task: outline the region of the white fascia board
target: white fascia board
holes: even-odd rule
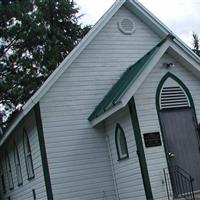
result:
[[[22,108],[21,114],[19,115],[6,132],[0,142],[0,147],[8,137],[10,134],[18,124],[29,111],[33,108],[35,104],[37,104],[40,100],[64,72],[65,71],[69,68],[72,63],[88,45],[95,37],[107,23],[125,2],[127,0],[117,0],[112,6],[100,19],[90,31],[70,53],[61,63],[38,90],[36,92],[27,102]]]
[[[147,77],[156,65],[167,50],[169,47],[169,43],[167,40],[160,48],[156,54],[147,65],[143,72],[141,73],[134,83],[128,90],[124,95],[121,100],[122,102],[122,104],[126,105],[128,103],[132,96],[134,96],[134,95],[143,82]]]
[[[169,30],[167,30],[157,22],[160,20],[142,5],[142,4],[135,0],[128,0],[125,4],[126,8],[133,12],[135,14],[146,24],[153,30],[162,38],[166,37],[169,33]]]
[[[176,43],[191,55],[196,61],[200,63],[200,59],[199,56],[196,55],[187,44],[186,44],[171,30],[161,21],[152,13],[143,6],[139,1],[135,0],[128,0],[126,4],[130,6],[127,6],[131,8],[131,3],[133,5],[134,3],[135,8],[133,6],[133,10],[134,9],[136,8],[140,11],[138,12],[143,14],[139,16],[142,18],[143,18],[144,22],[148,23],[147,24],[155,26],[157,28],[156,31],[158,33],[160,33],[160,35],[165,37],[166,36],[169,34],[170,34],[175,37],[174,42]],[[153,27],[152,27],[153,29],[155,28]],[[129,5],[128,3],[129,1]]]
[[[187,69],[192,72],[196,77],[200,78],[200,64],[193,59],[189,53],[184,51],[182,48],[172,41],[168,40],[167,40],[159,50],[152,60],[148,63],[148,65],[142,73],[124,95],[121,100],[122,104],[125,105],[128,103],[131,98],[136,92],[143,82],[153,69],[165,53],[167,51],[171,49],[175,52],[174,53],[180,57],[180,64],[181,62],[181,58],[183,63],[183,59],[191,66],[187,68]]]
[[[96,118],[91,121],[91,125],[94,127],[95,126],[110,116],[119,110],[126,106],[127,105],[122,104],[122,102],[119,102],[119,103],[107,111],[103,113],[103,114]]]
[[[198,55],[192,51],[192,49],[186,44],[177,36],[175,36],[174,42],[181,48],[186,52],[189,54],[190,54],[190,55],[194,60],[200,64],[200,59]]]
[[[4,134],[1,140],[0,141],[0,146],[4,145],[3,144],[12,132],[21,121],[29,112],[32,108],[30,106],[29,109],[24,110],[24,111],[22,110],[18,117],[16,119]]]
[[[117,0],[112,6],[100,19],[96,24],[89,32],[80,42],[70,53],[61,63],[39,89],[27,102],[23,107],[23,109],[26,109],[31,104],[36,104],[44,95],[49,89],[63,73],[63,72],[67,70],[72,63],[88,45],[95,37],[117,11],[124,3],[127,0]]]
[[[189,53],[184,51],[184,49],[180,48],[181,47],[176,44],[171,42],[170,43],[170,51],[173,51],[174,52],[173,55],[175,58],[178,57],[180,58],[178,59],[180,63],[183,62],[183,63],[187,63],[188,64],[184,66],[190,71],[194,73],[193,74],[199,78],[200,78],[200,63],[193,59],[193,56],[192,58],[190,53],[189,55]]]

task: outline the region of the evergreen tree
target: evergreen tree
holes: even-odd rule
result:
[[[89,31],[90,26],[81,27],[78,21],[81,16],[79,14],[79,10],[73,0],[0,0],[0,105],[3,105],[7,113],[12,113],[17,110],[26,102],[48,77],[81,39]]]
[[[195,33],[193,33],[193,50],[199,57],[200,55],[200,51],[199,46],[200,48],[199,43],[199,38],[197,34]]]

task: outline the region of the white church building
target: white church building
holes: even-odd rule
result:
[[[0,141],[0,200],[158,200],[187,199],[196,200],[200,189],[200,125],[200,58],[159,20],[136,0],[117,0],[79,44],[65,59],[40,88],[23,107],[21,111],[5,132]]]

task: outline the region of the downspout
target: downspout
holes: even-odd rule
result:
[[[110,156],[111,169],[114,182],[115,192],[116,190],[116,196],[117,200],[120,200],[118,188],[116,176],[114,168],[114,164],[112,155],[110,142],[109,137],[106,133],[106,141],[108,148],[109,158]]]

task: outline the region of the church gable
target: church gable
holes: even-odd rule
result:
[[[97,35],[80,55],[62,75],[42,99],[42,103],[48,100],[49,104],[54,104],[55,99],[67,94],[67,98],[74,99],[79,95],[79,99],[84,99],[80,96],[88,94],[87,100],[86,104],[92,109],[100,102],[102,98],[111,88],[127,68],[138,60],[161,40],[151,29],[136,16],[123,5]],[[119,23],[124,19],[130,19],[134,22],[135,29],[132,34],[124,34],[119,28]],[[79,103],[75,100],[73,104]]]
[[[112,195],[113,186],[111,185],[112,179],[110,172],[109,160],[107,154],[107,147],[105,143],[105,139],[101,132],[94,130],[88,120],[88,117],[95,107],[127,68],[140,58],[159,42],[160,38],[126,8],[122,6],[105,26],[59,78],[42,98],[40,101],[41,113],[44,131],[44,135],[47,146],[47,156],[49,160],[50,172],[53,177],[57,176],[62,177],[64,183],[71,179],[71,175],[68,171],[75,174],[77,172],[73,167],[73,162],[68,162],[68,160],[80,160],[79,154],[84,148],[84,153],[81,158],[85,162],[77,164],[81,167],[81,173],[87,175],[91,160],[94,156],[104,166],[101,168],[97,165],[93,167],[94,175],[98,174],[98,180],[105,183],[102,189],[109,195]],[[122,19],[131,19],[133,20],[136,28],[132,34],[124,34],[118,28],[118,22]],[[70,182],[68,188],[59,189],[63,186],[60,183],[54,184],[56,180],[52,178],[52,184],[55,185],[54,190],[55,199],[60,193],[70,193]],[[97,186],[87,192],[99,199],[103,192],[96,193]],[[80,185],[92,184],[87,182],[84,176],[80,176],[77,181]],[[59,172],[54,163],[59,163],[63,170]],[[70,198],[78,197],[71,194]],[[70,146],[65,145],[70,141]],[[88,137],[90,140],[83,140]],[[70,147],[73,147],[73,153],[70,148]]]
[[[158,112],[156,111],[171,109],[178,106],[185,109],[195,106],[197,120],[200,116],[200,104],[199,81],[194,74],[200,78],[199,66],[200,60],[166,28],[136,1],[132,0],[117,0],[112,7],[60,65],[44,84],[23,107],[20,115],[8,130],[0,142],[0,147],[11,134],[15,135],[14,131],[21,121],[26,118],[31,111],[35,110],[39,142],[36,147],[40,149],[39,163],[44,169],[44,177],[47,193],[53,195],[53,199],[86,199],[90,200],[97,199],[124,199],[129,198],[137,200],[142,199],[167,199],[167,189],[163,169],[168,169]],[[159,98],[157,98],[157,91],[164,76],[170,77],[162,86]],[[101,111],[91,115],[98,104]],[[193,97],[194,103],[191,103],[186,87]],[[156,141],[150,137],[144,136],[156,136]],[[181,80],[185,84],[178,84]],[[35,195],[35,188],[31,194]],[[119,129],[122,134],[117,134]]]

